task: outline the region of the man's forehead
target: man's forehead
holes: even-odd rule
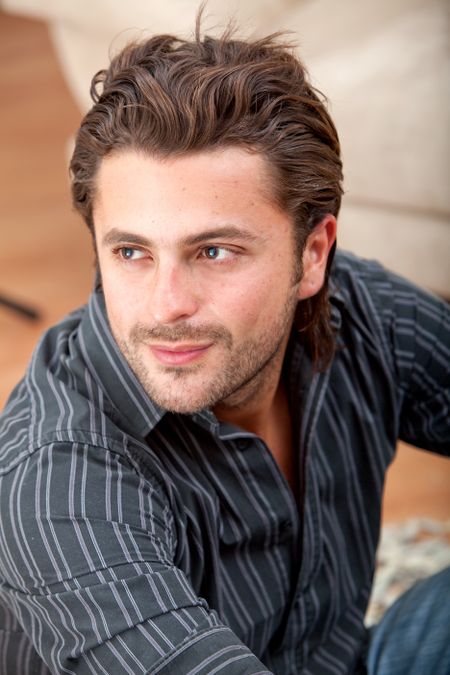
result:
[[[274,171],[266,157],[260,152],[240,146],[227,146],[180,154],[164,156],[160,154],[131,149],[125,149],[111,153],[100,160],[97,171],[96,180],[97,189],[111,182],[131,180],[135,182],[136,172],[145,172],[149,179],[153,178],[162,181],[166,180],[170,185],[175,175],[185,178],[186,188],[193,171],[197,175],[203,174],[203,178],[207,178],[209,183],[214,182],[219,185],[241,186],[249,182],[260,191],[262,199],[272,197],[274,191]]]
[[[94,223],[108,223],[108,230],[113,228],[118,231],[139,231],[142,225],[151,226],[167,226],[176,223],[183,229],[183,224],[188,226],[186,232],[181,232],[180,236],[202,237],[202,231],[221,228],[224,236],[245,236],[245,230],[261,221],[262,217],[288,216],[278,206],[266,188],[269,181],[267,163],[261,154],[249,152],[240,148],[226,148],[219,150],[200,152],[174,157],[163,158],[131,150],[116,153],[103,159],[98,170],[94,208]]]

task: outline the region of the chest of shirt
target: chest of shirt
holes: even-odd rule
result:
[[[296,450],[299,456],[298,469],[302,474],[303,493],[300,505],[296,504],[291,491],[270,452],[261,440],[248,434],[223,440],[189,420],[165,420],[170,426],[171,443],[167,443],[168,429],[162,424],[151,437],[151,449],[161,460],[174,485],[177,532],[177,564],[183,569],[195,589],[250,648],[261,657],[266,653],[304,643],[307,633],[311,649],[316,635],[325,636],[346,619],[347,613],[359,608],[361,626],[372,576],[384,474],[390,451],[389,440],[380,434],[379,416],[368,401],[358,401],[357,395],[336,398],[333,378],[321,377],[311,391],[296,439]]]

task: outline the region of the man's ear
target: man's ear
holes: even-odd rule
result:
[[[299,287],[298,294],[298,299],[301,300],[311,297],[318,293],[322,287],[324,282],[327,262],[330,251],[336,239],[336,234],[337,226],[336,219],[332,214],[327,214],[315,227],[313,231],[308,236],[302,258],[303,274]]]

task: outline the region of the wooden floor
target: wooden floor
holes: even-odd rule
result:
[[[36,324],[25,320],[9,310],[0,306],[0,407],[4,404],[10,390],[23,373],[33,348],[42,331],[69,311],[85,301],[91,288],[93,273],[91,245],[85,226],[71,211],[67,174],[68,142],[80,119],[80,115],[61,75],[45,26],[39,22],[8,16],[0,12],[0,213],[1,242],[0,253],[0,293],[33,306],[43,314]],[[450,461],[402,446],[388,476],[384,516],[389,521],[420,515],[446,519],[450,517]]]

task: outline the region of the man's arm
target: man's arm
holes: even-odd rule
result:
[[[398,436],[407,443],[442,454],[450,455],[450,306],[442,300],[417,287],[413,284],[391,273],[385,272],[384,280],[377,284],[377,300],[382,321],[387,350],[392,354],[399,401],[399,421]]]
[[[244,674],[269,672],[195,592],[183,572],[175,566],[176,532],[170,507],[163,491],[140,476],[120,455],[104,449],[80,444],[58,443],[42,448],[2,479],[0,498],[1,518],[0,575],[5,601],[12,607],[36,648],[54,673],[101,673],[114,674],[157,673],[164,674],[211,673]]]

